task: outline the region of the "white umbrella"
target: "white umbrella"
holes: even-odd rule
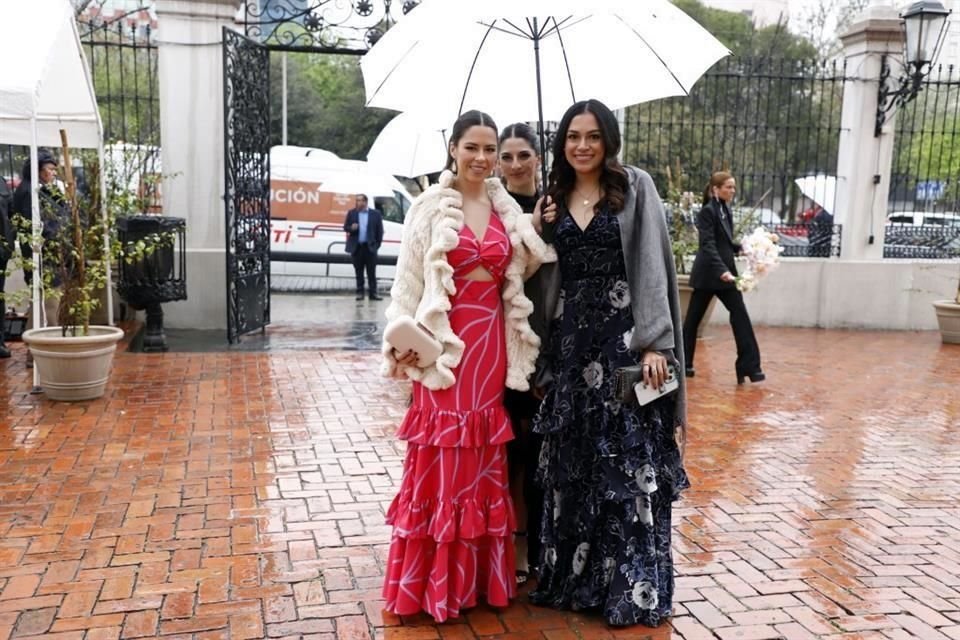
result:
[[[687,94],[699,77],[718,60],[730,51],[701,26],[667,0],[489,0],[468,3],[449,0],[425,0],[382,37],[361,60],[368,106],[433,114],[440,122],[451,122],[466,109],[479,108],[496,117],[514,120],[556,120],[576,101],[595,97],[614,109],[654,99]]]
[[[367,161],[372,165],[391,174],[408,177],[415,177],[441,171],[446,161],[447,149],[445,130],[411,113],[401,113],[387,124],[376,138],[367,155]]]
[[[833,214],[835,206],[835,198],[837,182],[837,177],[828,175],[818,174],[795,179],[795,183],[803,194],[814,202]]]

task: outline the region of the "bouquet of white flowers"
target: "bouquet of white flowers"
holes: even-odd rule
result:
[[[736,278],[736,288],[742,292],[748,292],[754,289],[761,278],[779,265],[780,255],[785,249],[779,245],[779,237],[775,234],[768,231],[763,226],[759,226],[741,240],[743,254],[747,263],[746,268],[742,274]]]

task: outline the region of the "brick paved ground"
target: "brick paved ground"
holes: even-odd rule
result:
[[[691,381],[692,423],[688,465],[694,485],[676,511],[676,553],[680,575],[676,618],[662,629],[611,630],[592,616],[554,613],[519,602],[503,612],[482,607],[443,627],[382,614],[378,597],[388,532],[382,516],[399,478],[401,450],[390,434],[402,414],[406,390],[377,378],[374,353],[340,352],[120,355],[108,398],[83,405],[56,404],[28,394],[21,348],[0,366],[0,594],[0,637],[97,640],[150,637],[205,640],[267,637],[309,640],[520,638],[686,638],[757,639],[770,638],[960,638],[960,348],[942,347],[934,334],[760,330],[769,383],[736,388],[729,331],[712,327],[698,354],[698,377]]]

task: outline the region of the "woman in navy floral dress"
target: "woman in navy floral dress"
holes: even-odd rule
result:
[[[589,101],[573,106],[559,126],[550,185],[558,206],[544,207],[543,222],[555,221],[555,245],[560,259],[560,295],[546,352],[551,381],[535,423],[535,431],[544,435],[538,478],[544,491],[541,571],[538,586],[530,596],[533,603],[563,609],[601,611],[610,625],[658,625],[671,614],[674,585],[671,551],[671,509],[681,490],[689,486],[676,436],[685,421],[682,395],[666,396],[642,407],[619,402],[614,391],[614,373],[618,368],[643,365],[645,379],[659,387],[668,364],[683,360],[673,260],[659,236],[667,233],[658,197],[647,173],[618,165],[616,157],[620,142],[613,114],[600,103]],[[647,308],[661,309],[663,332],[647,347],[650,323],[643,314]],[[566,195],[556,184],[570,184]]]

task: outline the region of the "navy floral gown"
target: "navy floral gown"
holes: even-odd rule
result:
[[[671,614],[674,587],[671,548],[671,505],[689,485],[674,437],[673,399],[668,397],[641,407],[627,407],[614,400],[613,372],[619,367],[638,364],[642,355],[628,350],[633,324],[617,215],[601,210],[583,232],[569,214],[563,217],[557,228],[556,241],[562,277],[562,291],[549,342],[553,380],[533,426],[544,438],[537,478],[544,491],[540,581],[530,596],[532,603],[561,609],[601,611],[610,625],[658,625]]]

